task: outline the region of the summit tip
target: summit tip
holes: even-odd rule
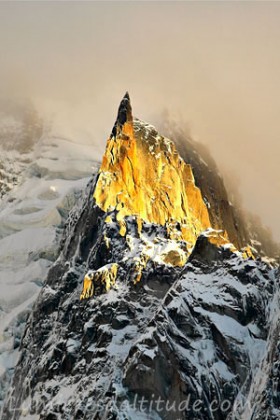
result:
[[[127,91],[124,96],[120,103],[118,110],[117,118],[112,131],[111,136],[112,137],[116,137],[119,131],[121,131],[123,126],[126,122],[132,122],[133,120],[132,114],[132,110],[129,93]]]

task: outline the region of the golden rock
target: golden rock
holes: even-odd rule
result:
[[[111,135],[107,142],[106,149],[98,175],[94,193],[95,204],[104,211],[108,213],[113,212],[119,225],[119,234],[125,238],[131,255],[124,258],[131,258],[133,263],[132,279],[135,284],[141,280],[142,274],[150,258],[159,264],[168,264],[174,266],[181,267],[185,265],[198,237],[203,233],[213,245],[226,247],[232,252],[238,252],[237,248],[230,243],[229,236],[225,230],[211,226],[209,211],[201,192],[196,184],[191,165],[185,163],[179,154],[174,143],[170,140],[158,134],[154,127],[137,119],[133,119],[129,97],[126,93],[119,107],[118,116]],[[117,264],[113,264],[108,268],[103,267],[97,271],[86,275],[84,281],[84,289],[81,295],[81,299],[91,297],[95,292],[97,285],[109,290],[115,282],[117,274]],[[154,224],[163,226],[167,235],[155,237],[150,241],[142,232],[143,224]],[[134,239],[128,234],[126,220],[130,216],[134,216],[137,225],[140,247],[137,251],[134,246]],[[250,249],[246,248],[241,251],[241,255],[245,258],[253,256]],[[108,214],[105,219],[105,223],[113,223],[112,216]],[[110,248],[110,238],[104,237],[106,248]]]
[[[83,290],[80,296],[80,300],[86,299],[91,297],[99,291],[102,292],[104,291],[107,292],[114,286],[116,281],[118,268],[118,264],[114,263],[115,264],[110,264],[106,265],[95,271],[90,271],[85,275],[83,283]]]
[[[128,215],[137,217],[139,231],[141,231],[142,223],[154,223],[167,227],[168,234],[171,239],[178,239],[186,241],[193,245],[200,233],[211,226],[207,207],[203,199],[200,189],[196,186],[191,166],[186,164],[179,155],[174,143],[170,140],[158,135],[156,131],[152,126],[131,118],[115,131],[117,136],[112,136],[108,139],[106,149],[100,169],[94,195],[97,204],[104,212],[116,210],[120,229],[120,235],[125,236],[126,232],[125,219]]]

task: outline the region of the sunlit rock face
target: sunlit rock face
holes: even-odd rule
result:
[[[181,157],[172,141],[158,133],[154,127],[137,119],[133,119],[129,95],[127,92],[120,104],[116,121],[108,141],[93,193],[94,204],[105,213],[105,227],[118,226],[119,235],[124,238],[127,250],[120,262],[124,263],[130,259],[132,274],[130,280],[135,284],[141,280],[150,262],[176,267],[184,267],[196,243],[198,237],[203,233],[215,247],[225,247],[231,252],[236,252],[240,250],[242,242],[231,228],[231,235],[226,231],[223,217],[214,217],[209,211],[216,212],[216,207],[211,208],[208,195],[203,196],[201,190],[196,184],[191,164],[187,164]],[[90,297],[94,294],[88,281],[89,277],[85,276],[81,300]],[[104,241],[109,252],[112,247],[110,235],[105,233]],[[129,218],[134,220],[137,230],[131,235],[128,223]],[[153,226],[158,226],[157,233],[148,236],[145,232]],[[241,255],[246,258],[254,256],[248,247]],[[222,197],[223,201],[218,203],[218,207],[224,206],[227,198],[225,193]]]
[[[137,218],[140,232],[142,223],[154,223],[167,227],[167,232],[170,239],[184,240],[192,247],[200,233],[211,226],[208,210],[200,190],[196,185],[191,166],[185,163],[178,153],[177,149],[172,141],[158,134],[154,127],[137,119],[133,120],[131,111],[131,107],[128,94],[126,94],[120,106],[117,120],[107,144],[94,194],[97,205],[105,212],[117,210],[117,219],[120,225],[120,232],[125,236],[125,218],[132,215]],[[228,242],[227,232],[221,232],[221,243]]]
[[[93,197],[95,201],[95,205],[105,213],[105,225],[112,226],[117,224],[120,236],[124,237],[128,249],[122,260],[123,264],[129,259],[132,264],[132,270],[131,281],[135,284],[141,280],[149,262],[154,262],[175,267],[184,267],[199,235],[204,232],[215,246],[227,246],[231,252],[237,252],[237,248],[231,244],[227,231],[223,227],[223,222],[220,227],[216,220],[213,227],[207,206],[208,200],[202,194],[196,184],[191,165],[186,163],[179,154],[174,143],[166,137],[160,135],[154,127],[137,119],[133,119],[129,96],[127,92],[120,104],[116,121],[109,139],[106,148],[95,186]],[[94,293],[87,274],[84,279],[84,284],[81,299],[90,298]],[[163,227],[151,236],[145,234],[144,226],[156,226]],[[137,231],[131,236],[128,226],[128,219],[132,217],[137,227]],[[109,252],[111,247],[110,235],[105,234],[104,241]]]
[[[102,292],[104,291],[108,292],[111,288],[111,287],[115,285],[117,274],[118,268],[118,264],[110,264],[103,267],[96,271],[89,271],[86,275],[84,279],[83,286],[83,290],[80,299],[85,299],[91,297],[98,292]]]

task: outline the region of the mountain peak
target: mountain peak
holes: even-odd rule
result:
[[[130,97],[128,92],[126,92],[123,98],[120,103],[118,110],[117,118],[111,133],[111,138],[114,137],[116,138],[119,134],[123,132],[123,128],[126,123],[130,125],[132,125],[133,121],[132,110],[131,104]]]
[[[232,242],[236,249],[241,249],[232,232],[227,230],[221,217],[216,217],[213,223],[211,219],[211,209],[196,182],[191,165],[186,163],[179,154],[174,143],[169,139],[159,134],[153,126],[138,119],[133,119],[129,95],[127,91],[120,104],[116,122],[109,138],[103,158],[93,196],[96,204],[101,210],[108,214],[114,212],[119,226],[119,233],[126,237],[127,229],[126,219],[130,217],[136,218],[139,236],[142,231],[143,224],[154,224],[165,228],[168,239],[186,243],[186,250],[184,250],[185,260],[194,246],[199,235],[209,229],[220,232],[210,240],[218,246],[222,246]]]

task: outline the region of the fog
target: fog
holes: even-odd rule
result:
[[[78,2],[0,2],[0,55],[1,59],[0,78],[1,98],[29,97],[43,115],[54,120],[58,130],[82,142],[95,142],[97,157],[101,156],[107,136],[111,131],[119,101],[126,90],[130,91],[134,115],[155,124],[165,109],[177,120],[187,124],[193,138],[207,145],[222,171],[238,185],[244,206],[260,215],[265,224],[270,225],[276,240],[280,234],[280,179],[278,166],[280,153],[280,124],[279,120],[280,100],[280,3],[272,2]]]

